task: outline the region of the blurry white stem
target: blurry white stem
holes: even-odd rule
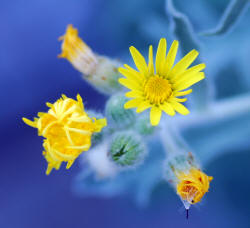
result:
[[[207,124],[218,121],[223,120],[223,121],[236,116],[246,113],[250,113],[250,94],[239,96],[237,97],[215,102],[211,104],[205,112],[197,112],[188,116],[179,116],[175,118],[171,118],[171,122],[169,117],[163,119],[161,126],[161,133],[160,131],[162,143],[168,155],[179,153],[187,153],[189,150],[187,145],[178,130],[179,129],[184,130],[182,129],[190,127],[194,128],[196,126],[203,124]]]
[[[177,127],[181,127],[181,129],[190,127],[194,127],[203,123],[207,123],[222,120],[224,120],[245,113],[250,113],[250,94],[247,94],[235,97],[226,99],[219,101],[215,101],[211,103],[210,104],[208,108],[203,111],[201,111],[189,114],[189,116],[176,116],[178,117],[172,119],[172,124]]]
[[[160,134],[162,143],[165,150],[168,154],[168,155],[173,154],[187,153],[187,145],[179,133],[178,130],[174,124],[170,121],[169,121],[168,117],[165,117],[162,122],[161,126],[160,127]]]
[[[108,140],[104,140],[104,142],[98,145],[97,145],[93,148],[90,151],[86,152],[86,159],[89,165],[96,174],[98,178],[102,179],[103,178],[110,178],[115,177],[118,171],[118,170],[115,165],[111,162],[108,156],[109,144]]]

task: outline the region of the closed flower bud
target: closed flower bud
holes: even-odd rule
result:
[[[119,128],[119,129],[126,128],[133,125],[135,122],[135,114],[133,110],[124,109],[124,105],[128,100],[124,95],[120,94],[115,94],[109,99],[106,105],[105,111],[106,117],[110,126],[112,127]]]
[[[167,168],[165,174],[167,180],[173,186],[183,202],[186,209],[190,209],[189,208],[191,204],[195,204],[201,201],[206,192],[208,192],[210,183],[213,177],[208,176],[203,172],[201,170],[199,166],[193,157],[192,153],[180,153],[175,155],[171,155],[168,159],[167,164]]]
[[[110,145],[109,153],[111,160],[119,166],[128,168],[129,167],[133,167],[138,165],[142,163],[145,157],[146,153],[146,148],[142,140],[139,135],[138,135],[134,132],[128,131],[124,131],[114,135]]]

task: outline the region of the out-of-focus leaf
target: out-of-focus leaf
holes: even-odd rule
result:
[[[173,32],[176,37],[180,42],[180,45],[183,55],[186,54],[193,49],[200,51],[200,43],[188,18],[186,15],[180,12],[176,9],[174,5],[173,0],[167,0],[166,3],[166,11],[170,18],[170,25],[172,28]],[[209,85],[206,79],[200,82],[194,86],[193,94],[192,94],[194,98],[194,104],[197,109],[201,109],[204,108],[208,104],[211,97],[210,88],[209,89],[210,83]],[[202,61],[200,56],[199,56],[196,61],[197,63],[201,63]]]
[[[249,6],[250,5],[250,1],[248,0],[231,0],[230,4],[229,4],[224,13],[219,23],[215,28],[201,33],[201,35],[206,36],[213,36],[225,34],[226,32],[230,31],[246,10]]]
[[[246,113],[241,115],[236,118],[230,118],[224,121],[221,121],[212,125],[200,126],[197,130],[191,129],[193,130],[187,132],[187,135],[196,135],[200,140],[194,140],[190,139],[190,144],[195,150],[203,165],[206,166],[210,162],[215,159],[219,157],[227,154],[231,151],[236,153],[239,149],[249,148],[250,144],[249,138],[250,136],[250,113]]]
[[[250,142],[249,140],[250,136],[250,94],[244,95],[234,98],[229,99],[226,101],[222,101],[217,104],[214,104],[212,108],[208,113],[209,118],[205,118],[200,122],[198,119],[200,118],[195,118],[196,123],[201,122],[197,125],[193,124],[190,124],[190,128],[184,131],[184,136],[186,140],[194,151],[197,152],[198,156],[201,160],[203,165],[205,165],[217,157],[225,154],[230,151],[238,152],[238,148],[249,148]],[[205,113],[201,118],[205,117]],[[213,116],[218,116],[214,119]]]
[[[183,54],[187,53],[192,49],[200,50],[200,45],[199,41],[195,35],[194,29],[193,28],[187,16],[176,9],[174,5],[173,0],[167,0],[166,3],[166,11],[167,11],[170,18],[170,25],[172,29],[173,32],[180,42],[181,47]]]

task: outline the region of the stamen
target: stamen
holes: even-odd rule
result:
[[[168,80],[162,78],[157,75],[153,76],[151,76],[145,84],[144,88],[144,92],[146,97],[151,103],[156,104],[160,104],[164,102],[167,98],[169,98],[172,93],[171,85],[169,84]]]

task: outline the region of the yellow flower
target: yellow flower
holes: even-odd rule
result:
[[[131,90],[130,92],[126,93],[126,97],[135,98],[125,103],[124,108],[128,109],[137,107],[137,112],[139,113],[151,107],[150,116],[151,124],[155,126],[158,125],[161,118],[162,111],[173,117],[176,111],[186,116],[189,112],[188,109],[183,105],[181,103],[186,101],[186,98],[179,98],[191,93],[193,89],[184,90],[201,80],[205,78],[204,72],[199,72],[205,68],[205,64],[199,64],[188,69],[188,68],[199,54],[195,49],[191,51],[176,64],[174,66],[174,63],[178,47],[178,40],[173,42],[167,55],[166,54],[167,46],[166,39],[162,38],[159,43],[156,56],[155,65],[154,69],[153,56],[153,49],[151,45],[149,48],[149,52],[148,65],[144,58],[135,47],[131,46],[130,51],[138,71],[125,64],[125,68],[119,68],[119,72],[127,78],[120,78],[119,82],[123,85]]]
[[[91,137],[94,132],[100,132],[103,127],[106,126],[106,118],[97,120],[95,118],[91,119],[85,111],[81,96],[77,94],[77,101],[62,95],[62,98],[58,99],[54,104],[48,103],[46,105],[50,108],[47,113],[38,112],[38,118],[34,118],[33,122],[23,117],[23,121],[28,125],[38,129],[38,135],[42,136],[45,138],[43,146],[45,150],[43,154],[48,163],[48,167],[46,172],[47,176],[53,168],[59,169],[62,162],[67,162],[67,169],[70,168],[74,161],[83,151],[87,151],[91,145]]]
[[[78,30],[71,25],[68,25],[68,26],[66,30],[66,34],[58,38],[63,41],[62,46],[62,53],[57,57],[61,58],[65,58],[69,60],[76,69],[85,74],[88,75],[92,74],[95,70],[96,66],[98,62],[97,58],[90,48],[89,48],[87,44],[84,43],[78,35]]]
[[[210,182],[212,181],[213,177],[208,176],[204,173],[198,169],[194,168],[192,168],[188,173],[182,172],[178,173],[177,176],[179,183],[178,181],[177,188],[177,193],[181,198],[182,200],[186,201],[190,204],[194,204],[200,201],[206,192],[208,192]]]

